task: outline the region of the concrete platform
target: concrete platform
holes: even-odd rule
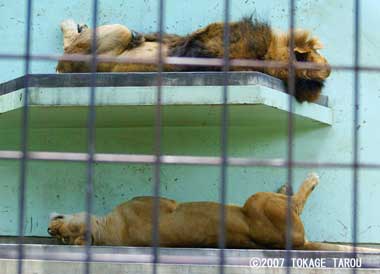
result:
[[[350,260],[352,265],[358,266],[357,273],[380,273],[380,254],[364,253],[357,254],[357,259],[352,253],[336,252],[291,251],[291,273],[352,273],[352,267],[345,266],[345,261]],[[25,245],[24,274],[83,274],[85,255],[85,249],[81,247],[71,246],[37,245]],[[150,248],[127,247],[91,247],[92,258],[91,269],[91,274],[148,273],[152,273],[152,255]],[[219,249],[206,249],[160,248],[160,263],[158,267],[158,273],[219,273]],[[225,256],[226,260],[225,273],[286,273],[286,252],[274,250],[225,250]],[[0,249],[0,264],[1,274],[17,274],[18,246],[13,244],[1,244]]]
[[[84,274],[84,263],[69,262],[71,263],[54,262],[29,261],[24,261],[23,274]],[[153,266],[150,264],[127,264],[105,263],[92,263],[90,269],[92,274],[149,274],[153,273]],[[218,274],[220,270],[218,266],[183,265],[165,265],[159,264],[157,267],[157,274],[179,274],[183,273],[188,274]],[[256,268],[236,266],[227,266],[223,269],[225,274],[286,274],[288,273],[286,268]],[[346,274],[353,273],[351,269],[336,269],[332,268],[318,269],[292,268],[290,273],[295,274]],[[17,274],[17,261],[6,261],[0,260],[0,269],[3,270],[2,274]],[[364,269],[357,269],[356,274],[376,274],[380,273],[380,270]]]
[[[135,73],[115,74],[97,74],[96,87],[96,109],[97,113],[96,126],[102,128],[139,127],[150,127],[155,123],[156,87],[157,73]],[[91,82],[91,74],[53,74],[49,75],[29,75],[29,82],[30,128],[49,128],[53,127],[68,128],[85,128],[88,115],[89,89]],[[163,74],[162,101],[163,126],[219,126],[221,122],[223,74],[215,72],[203,73],[167,73]],[[256,126],[261,125],[265,127],[281,126],[286,127],[289,110],[289,97],[281,80],[257,72],[231,73],[228,83],[229,96],[228,100],[229,114],[229,122],[231,126]],[[16,128],[20,126],[24,92],[25,76],[0,85],[0,128]],[[331,125],[333,122],[332,111],[327,105],[327,97],[322,96],[319,102],[313,103],[298,103],[292,98],[294,105],[292,112],[295,118],[296,125],[301,126]]]

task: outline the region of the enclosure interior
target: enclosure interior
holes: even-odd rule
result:
[[[294,103],[295,120],[293,148],[295,161],[326,162],[349,164],[353,159],[353,70],[335,70],[328,79],[324,92],[328,100],[323,104]],[[228,157],[253,157],[257,159],[286,159],[288,151],[287,126],[288,111],[282,103],[287,101],[287,95],[276,88],[259,83],[254,85],[230,85],[229,92],[237,101],[230,103],[230,120],[228,128]],[[168,93],[168,104],[163,106],[162,151],[163,155],[220,156],[220,97],[222,86],[211,85],[163,87],[163,96]],[[28,151],[87,152],[87,136],[86,119],[88,111],[84,104],[88,97],[88,87],[33,87],[35,105],[31,105]],[[24,233],[33,242],[53,242],[45,240],[49,214],[54,211],[65,213],[83,211],[85,207],[86,162],[41,161],[29,160],[27,167],[26,212]],[[99,87],[99,94],[112,93],[115,97],[103,95],[97,105],[96,153],[154,154],[155,134],[153,105],[155,86],[131,87],[132,92],[145,92],[145,98],[128,98],[127,93],[111,86]],[[308,201],[302,217],[308,240],[352,243],[352,195],[353,170],[347,167],[303,168],[294,167],[293,182],[295,190],[310,171],[316,171],[322,180]],[[322,51],[331,64],[353,65],[353,28],[351,23],[337,23],[337,14],[342,22],[354,22],[353,3],[341,0],[334,1],[324,0],[319,1],[304,0],[297,1],[296,18],[297,26],[312,30],[324,43],[325,47]],[[95,163],[93,211],[99,215],[107,213],[116,205],[135,196],[152,195],[154,177],[152,164],[109,163]],[[180,201],[218,201],[220,188],[220,166],[211,166],[162,164],[160,171],[161,178],[160,195]],[[91,22],[91,2],[54,1],[35,1],[33,9],[32,54],[59,54],[62,50],[59,22],[63,19],[72,17],[85,22]],[[378,107],[380,100],[380,75],[374,72],[360,72],[360,119],[357,128],[359,135],[359,158],[361,162],[378,164],[378,141],[380,137]],[[287,181],[287,168],[229,166],[227,170],[227,203],[242,204],[249,195],[259,191],[275,191]],[[378,206],[380,170],[373,168],[360,168],[359,173],[358,242],[364,244],[377,244],[380,240],[380,221],[374,209]],[[183,34],[223,18],[223,5],[218,1],[209,1],[206,8],[202,0],[168,2],[165,11],[165,31]],[[99,24],[120,23],[143,32],[155,31],[157,24],[157,1],[100,1]],[[17,233],[20,164],[18,160],[0,160],[0,233],[3,242],[12,242]],[[22,88],[0,96],[0,150],[20,150]],[[24,37],[14,33],[24,33],[25,6],[12,2],[0,0],[2,46],[0,52],[19,54],[23,51]],[[370,66],[380,59],[380,53],[375,48],[380,43],[377,27],[380,23],[374,6],[380,8],[380,3],[373,1],[362,1],[360,38],[361,46],[360,63]],[[271,22],[273,26],[286,30],[289,13],[287,1],[231,1],[231,16],[233,20],[240,18],[247,11],[254,11]],[[23,75],[23,60],[0,60],[0,83]],[[31,73],[54,73],[55,62],[32,61]],[[59,16],[51,12],[52,8],[62,11]],[[124,104],[116,103],[122,96]],[[253,97],[246,95],[252,90]]]

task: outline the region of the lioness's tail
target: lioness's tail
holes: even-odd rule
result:
[[[344,245],[327,243],[317,242],[306,242],[304,246],[298,249],[303,250],[311,250],[332,251],[339,251],[350,252],[354,252],[354,247],[349,245]],[[380,253],[380,249],[372,248],[360,247],[356,247],[356,252]]]

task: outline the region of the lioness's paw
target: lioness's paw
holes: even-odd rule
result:
[[[314,187],[319,183],[319,177],[317,173],[313,172],[311,173],[309,173],[307,178],[306,179],[309,183],[310,184]]]
[[[62,21],[60,25],[61,27],[62,32],[71,31],[79,32],[78,31],[78,24],[72,19],[69,19]]]
[[[319,176],[316,172],[312,172],[308,174],[308,179],[311,179],[319,181]]]

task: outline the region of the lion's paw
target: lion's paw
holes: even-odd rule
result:
[[[62,32],[71,31],[79,32],[78,31],[78,24],[72,19],[69,19],[62,21],[60,25],[61,27]]]

